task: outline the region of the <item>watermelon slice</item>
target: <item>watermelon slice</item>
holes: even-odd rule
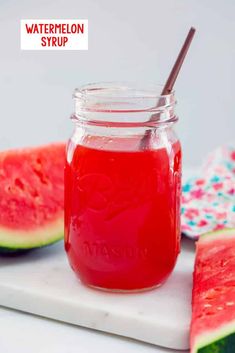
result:
[[[197,244],[192,304],[193,309],[191,327],[191,353],[235,353],[235,229],[226,230],[209,233],[201,237]]]
[[[0,243],[1,253],[7,250],[26,249],[30,249],[50,244],[64,237],[63,236],[64,185],[65,144],[59,143],[35,148],[31,148],[6,151],[0,153]]]

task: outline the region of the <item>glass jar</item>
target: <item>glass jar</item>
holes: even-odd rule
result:
[[[67,159],[65,171],[65,248],[72,268],[84,284],[97,288],[115,291],[136,291],[154,288],[165,281],[174,268],[180,246],[180,206],[181,184],[181,145],[172,127],[177,120],[174,110],[175,102],[174,93],[161,97],[161,86],[143,88],[123,83],[101,83],[88,85],[74,91],[75,113],[71,118],[75,123],[75,129],[67,147]]]

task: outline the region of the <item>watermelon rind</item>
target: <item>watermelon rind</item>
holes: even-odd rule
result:
[[[219,327],[215,330],[207,332],[200,336],[195,338],[196,341],[191,353],[235,353],[235,319],[234,321]],[[229,351],[228,348],[228,343],[229,345]]]
[[[204,234],[200,236],[200,243],[203,242],[208,242],[220,239],[227,240],[225,239],[230,239],[230,236],[234,236],[235,238],[235,228],[226,228],[226,229],[209,232]]]
[[[54,221],[35,229],[29,230],[16,230],[5,228],[0,225],[0,243],[1,253],[4,250],[2,249],[9,250],[32,249],[48,245],[56,242],[64,238],[64,224],[63,217],[60,217]]]

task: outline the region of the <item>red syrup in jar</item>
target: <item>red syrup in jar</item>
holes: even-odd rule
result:
[[[72,268],[82,281],[87,285],[111,290],[138,290],[150,288],[157,286],[164,282],[173,269],[179,252],[180,242],[180,211],[181,147],[178,141],[158,149],[129,151],[125,149],[125,142],[122,141],[122,150],[109,150],[78,145],[73,149],[73,154],[65,169],[65,248]]]

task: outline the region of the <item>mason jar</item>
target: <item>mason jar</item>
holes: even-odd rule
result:
[[[175,94],[161,95],[162,86],[140,86],[123,83],[99,83],[84,86],[74,91],[75,113],[71,116],[74,123],[74,132],[67,145],[67,158],[65,170],[65,247],[70,264],[75,273],[84,284],[100,289],[114,291],[139,291],[154,288],[165,282],[175,265],[180,246],[180,208],[181,186],[181,146],[173,127],[178,119],[175,113]]]

